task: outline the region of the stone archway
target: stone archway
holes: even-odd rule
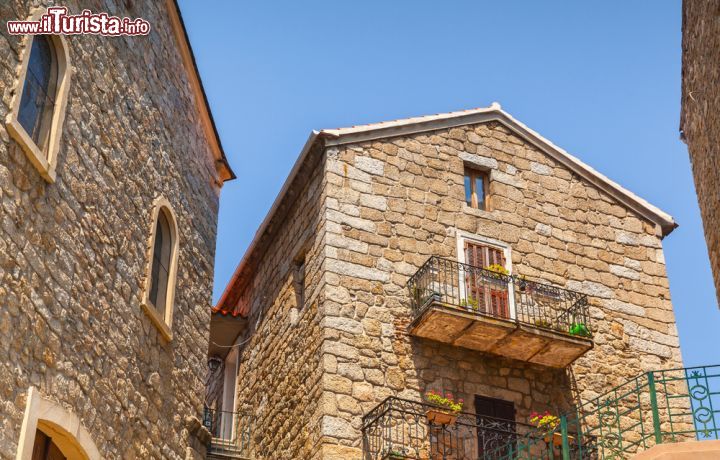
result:
[[[19,439],[16,460],[31,460],[36,433],[39,430],[50,437],[68,460],[98,460],[102,458],[89,433],[82,424],[77,416],[54,402],[44,399],[36,388],[30,387],[28,393],[25,413]]]

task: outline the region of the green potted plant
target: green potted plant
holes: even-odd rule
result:
[[[534,323],[535,323],[536,326],[545,328],[550,329],[554,328],[552,324],[549,320],[541,318],[540,319],[536,319]]]
[[[410,458],[408,452],[406,448],[390,447],[391,448],[386,448],[382,457],[382,460],[404,460]]]
[[[589,330],[585,324],[581,322],[573,322],[570,326],[569,330],[569,334],[584,337],[589,337],[591,334]]]
[[[431,390],[426,393],[426,400],[435,406],[427,410],[426,414],[429,422],[442,425],[450,425],[454,424],[463,407],[463,399],[455,400],[452,394],[448,392],[443,394]]]
[[[460,305],[462,307],[476,311],[479,309],[479,304],[477,299],[472,297],[469,298],[461,300]]]

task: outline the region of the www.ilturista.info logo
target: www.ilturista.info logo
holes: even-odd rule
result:
[[[49,7],[46,12],[38,20],[28,21],[7,21],[8,33],[12,35],[65,34],[63,35],[89,34],[106,36],[137,35],[148,35],[151,27],[149,22],[141,18],[134,19],[111,16],[106,13],[93,13],[89,10],[83,10],[79,15],[68,15],[67,7]]]

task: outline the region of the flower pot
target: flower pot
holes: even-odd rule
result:
[[[554,433],[546,435],[544,439],[546,443],[550,444],[551,443],[555,446],[562,446],[562,434],[563,433],[555,432]],[[570,445],[574,441],[574,437],[569,435],[568,436],[568,442]]]
[[[429,409],[426,414],[429,422],[442,425],[453,425],[457,418],[457,414],[456,414],[438,409]]]

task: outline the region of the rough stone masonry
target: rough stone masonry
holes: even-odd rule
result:
[[[720,3],[716,0],[683,0],[682,92],[681,136],[688,145],[695,185],[702,217],[711,266],[714,276],[716,291],[720,306],[720,202],[720,155],[717,150],[720,143],[720,84],[720,22],[718,18]]]
[[[29,387],[36,387],[43,397],[79,419],[104,459],[201,458],[205,447],[191,435],[199,426],[187,421],[202,415],[218,206],[216,167],[197,107],[197,101],[169,19],[171,2],[111,1],[70,1],[62,3],[73,13],[85,8],[114,15],[146,18],[153,28],[148,37],[67,36],[73,71],[55,183],[46,183],[0,122],[0,459],[15,458]],[[153,201],[159,194],[169,199],[177,215],[180,243],[172,341],[166,341],[139,306],[148,262],[147,243],[153,224],[151,214]],[[0,29],[0,121],[8,115],[26,39],[21,36],[9,36],[4,26]],[[28,18],[32,7],[55,2],[13,0],[0,2],[0,18]]]

